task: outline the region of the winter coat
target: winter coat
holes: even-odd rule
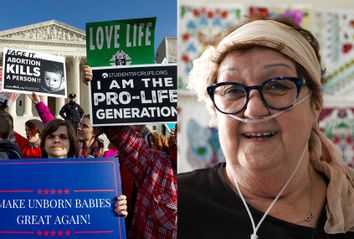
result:
[[[20,150],[17,145],[6,139],[4,140],[0,140],[0,159],[19,159],[21,158],[21,154]]]
[[[37,145],[32,144],[24,137],[16,132],[14,132],[15,137],[17,145],[18,145],[23,159],[36,158],[41,158],[41,149],[39,144]]]
[[[38,114],[41,119],[43,123],[44,124],[45,124],[49,122],[54,119],[55,119],[54,115],[51,112],[48,106],[41,101],[35,105],[36,111],[37,109]]]

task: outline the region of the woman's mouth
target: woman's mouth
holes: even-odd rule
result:
[[[275,131],[270,131],[272,132],[268,132],[254,133],[249,132],[245,133],[242,133],[243,136],[248,139],[260,139],[269,138],[273,137],[276,133]]]

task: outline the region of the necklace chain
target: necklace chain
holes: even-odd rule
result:
[[[313,214],[311,210],[312,208],[313,189],[313,185],[310,169],[309,167],[309,175],[310,190],[309,203],[309,207],[307,212],[303,220],[301,220],[294,223],[297,224],[303,222],[307,222],[307,223],[311,222],[313,218]]]

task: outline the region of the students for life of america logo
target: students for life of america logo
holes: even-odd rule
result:
[[[132,61],[130,56],[127,54],[122,50],[118,50],[112,57],[110,60],[110,64],[113,66],[119,66],[126,65],[130,65]]]

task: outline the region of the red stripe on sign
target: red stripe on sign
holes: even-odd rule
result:
[[[94,192],[114,192],[114,190],[112,189],[95,189],[97,190],[91,189],[93,190],[72,190],[77,193]]]
[[[0,234],[34,234],[33,230],[32,232],[30,231],[29,231],[0,231]]]
[[[113,231],[111,230],[99,230],[95,231],[77,231],[73,233],[75,234],[102,234],[113,233]]]
[[[32,193],[35,191],[31,190],[0,190],[0,193]]]

